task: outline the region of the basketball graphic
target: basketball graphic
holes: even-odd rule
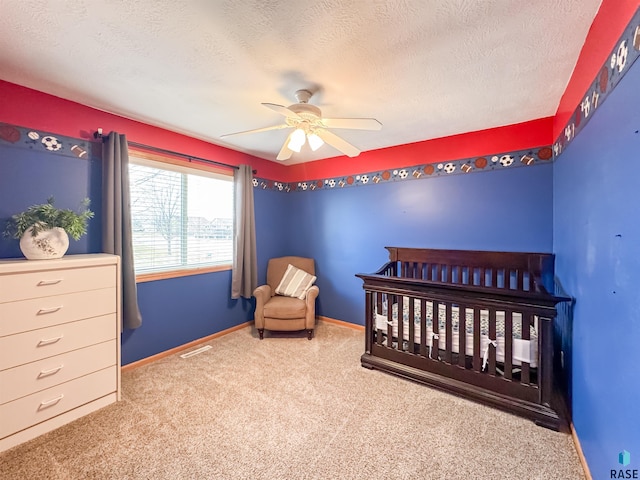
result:
[[[488,162],[486,158],[484,157],[480,157],[475,160],[475,167],[479,169],[483,169],[487,166]]]
[[[4,140],[11,143],[15,143],[19,140],[21,135],[18,129],[14,127],[7,125],[0,125],[0,139]]]
[[[608,80],[608,76],[609,76],[607,67],[606,66],[602,68],[602,69],[599,76],[599,88],[601,93],[605,93],[607,89]]]
[[[538,155],[539,159],[544,160],[549,160],[552,156],[552,149],[548,147],[543,147],[545,148],[541,148],[538,152]]]

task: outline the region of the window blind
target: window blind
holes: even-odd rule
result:
[[[131,157],[129,167],[134,256],[135,269],[138,274],[197,268],[231,263],[233,254],[233,177],[219,174],[208,174],[200,170],[190,169]]]

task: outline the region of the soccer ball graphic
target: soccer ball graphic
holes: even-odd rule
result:
[[[622,72],[626,64],[628,53],[627,42],[625,39],[619,46],[616,54],[612,55],[612,68],[617,68],[618,72]]]
[[[252,181],[253,186],[256,187],[258,186],[258,180],[255,178],[253,178]]]
[[[62,146],[59,142],[57,138],[52,136],[44,136],[41,141],[47,150],[52,151],[59,151]]]
[[[448,164],[444,165],[444,171],[448,174],[450,174],[454,172],[456,168],[456,166],[452,163],[446,163]]]
[[[580,105],[581,111],[586,119],[589,115],[591,108],[591,101],[589,96],[587,95]]]
[[[398,173],[399,178],[404,179],[408,176],[408,174],[407,170],[403,170],[405,169],[401,170]]]
[[[509,155],[504,155],[499,158],[499,162],[504,168],[513,164],[514,160],[513,156]]]
[[[336,183],[334,179],[330,179],[327,183],[327,184],[330,188],[334,188]]]
[[[368,175],[362,175],[360,178],[361,182],[364,184],[368,183],[369,179]]]

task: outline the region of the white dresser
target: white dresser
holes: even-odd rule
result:
[[[120,399],[120,308],[119,257],[105,254],[68,255],[60,259],[46,260],[0,259],[0,452],[58,427]]]

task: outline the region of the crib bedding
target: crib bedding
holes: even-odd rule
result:
[[[537,325],[537,316],[530,328],[530,339],[522,339],[522,317],[520,313],[514,312],[512,318],[512,365],[519,365],[523,362],[528,363],[533,369],[537,367],[538,348]],[[489,315],[488,310],[480,310],[480,353],[486,365],[488,353],[491,346],[495,347],[497,362],[504,363],[505,355],[505,311],[496,311],[496,339],[489,338]],[[426,346],[431,348],[436,337],[440,349],[444,349],[446,342],[446,306],[438,304],[438,330],[436,334],[433,329],[433,302],[426,302]],[[465,318],[465,354],[470,356],[474,355],[473,346],[473,309],[467,308]],[[451,311],[452,349],[453,353],[459,353],[459,322],[460,314],[458,306],[452,306]],[[379,314],[376,308],[374,312],[375,328],[386,334],[389,325],[386,301],[383,305]],[[421,304],[420,300],[415,300],[413,317],[414,325],[414,343],[421,344]],[[406,343],[409,339],[410,306],[409,297],[403,297],[403,339]],[[398,335],[398,303],[393,303],[392,308],[392,336],[397,339]]]

